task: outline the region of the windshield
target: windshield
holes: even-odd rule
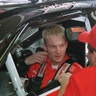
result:
[[[1,61],[3,57],[7,52],[12,44],[12,43],[17,31],[16,32],[17,28],[17,27],[21,21],[21,20],[20,16],[12,16],[14,17],[7,18],[0,21],[0,61]]]

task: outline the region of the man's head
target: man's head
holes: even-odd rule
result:
[[[59,25],[55,25],[51,26],[47,28],[43,31],[42,36],[44,40],[44,49],[48,52],[48,56],[51,61],[52,64],[55,65],[63,61],[66,51],[66,50],[68,43],[65,36],[65,28],[63,26]]]
[[[55,25],[47,27],[45,30],[44,29],[42,35],[45,45],[47,43],[47,39],[51,36],[55,36],[62,35],[60,36],[64,37],[64,39],[66,39],[65,36],[65,32],[64,34],[65,28],[63,26],[59,25]]]
[[[84,43],[88,43],[88,55],[89,63],[92,65],[96,65],[95,61],[96,63],[96,25],[94,25],[90,32],[83,32],[78,36],[78,40]]]

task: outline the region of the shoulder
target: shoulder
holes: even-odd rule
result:
[[[96,85],[95,87],[96,83],[96,66],[92,66],[94,67],[89,67],[85,68],[80,71],[76,73],[71,75],[70,79],[68,84],[64,95],[62,96],[78,96],[79,93],[80,95],[81,96],[86,96],[84,95],[89,96],[94,96],[92,95],[96,96],[95,92],[96,94],[96,90],[93,89],[96,89]]]
[[[74,74],[73,74],[72,78],[76,79],[76,78],[78,79],[81,78],[79,79],[86,77],[88,78],[87,79],[92,77],[93,78],[96,74],[96,66],[92,66],[94,67],[90,67],[84,68],[76,73]],[[86,79],[86,78],[85,78],[85,79]]]

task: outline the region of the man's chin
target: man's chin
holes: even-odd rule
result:
[[[58,64],[62,63],[62,60],[56,60],[54,61]]]

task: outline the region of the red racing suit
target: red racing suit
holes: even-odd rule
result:
[[[66,88],[65,92],[63,96],[96,96],[96,66],[91,66],[93,67],[88,67],[83,69],[75,74],[73,74],[70,78],[69,82]]]
[[[44,71],[46,71],[43,78],[41,86],[41,88],[45,87],[53,78],[57,71],[57,70],[52,68],[49,58],[47,58],[46,65],[46,70]],[[27,77],[30,78],[31,78],[35,77],[37,73],[40,66],[40,64],[36,63],[34,64],[32,64],[29,69],[27,73]],[[83,68],[79,63],[75,62],[74,62],[71,67],[70,67],[68,71],[73,74],[74,73],[75,73]],[[70,58],[67,54],[64,59],[64,61],[68,60]]]

